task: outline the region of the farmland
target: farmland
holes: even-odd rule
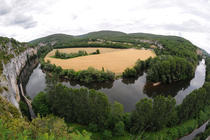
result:
[[[117,74],[121,74],[126,68],[133,67],[135,63],[138,59],[142,60],[146,60],[150,57],[154,57],[156,56],[154,52],[150,50],[127,49],[121,49],[101,48],[71,48],[67,49],[59,49],[60,52],[70,53],[77,52],[80,50],[84,50],[88,52],[89,53],[93,52],[97,49],[99,49],[101,54],[97,55],[93,55],[85,56],[69,59],[64,60],[62,59],[52,58],[52,57],[55,53],[56,49],[47,54],[46,58],[45,56],[45,61],[49,61],[57,66],[61,66],[64,69],[73,69],[77,71],[80,70],[84,70],[88,68],[88,67],[92,67],[96,69],[101,70],[103,67],[105,70],[109,70]]]

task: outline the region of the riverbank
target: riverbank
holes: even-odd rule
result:
[[[164,85],[160,85],[155,87],[151,87],[146,84],[146,73],[145,73],[137,78],[129,79],[127,80],[120,78],[117,79],[112,82],[106,83],[83,84],[75,81],[62,81],[60,82],[70,88],[92,88],[100,91],[104,93],[108,96],[110,102],[118,101],[119,103],[123,104],[125,112],[130,112],[135,108],[135,104],[141,99],[146,98],[152,98],[158,95],[171,96],[175,97],[177,103],[181,103],[183,100],[190,92],[203,86],[203,83],[205,79],[205,63],[199,63],[199,64],[196,69],[194,78],[190,81],[178,82],[171,84]],[[31,76],[30,77],[28,84],[26,86],[26,92],[28,96],[32,99],[41,91],[43,91],[47,85],[46,84],[46,73],[44,73],[40,67],[41,66],[37,66],[34,70]]]

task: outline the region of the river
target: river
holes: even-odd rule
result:
[[[136,79],[128,80],[118,79],[113,82],[114,83],[107,84],[103,84],[83,85],[79,84],[72,81],[70,82],[63,82],[61,83],[71,88],[77,88],[86,87],[93,88],[105,93],[107,95],[110,102],[118,101],[119,103],[123,104],[125,112],[129,112],[133,110],[135,108],[135,104],[141,99],[146,97],[147,98],[151,98],[157,95],[165,93],[164,94],[165,96],[169,95],[173,96],[176,100],[177,104],[180,104],[186,96],[194,90],[200,88],[204,84],[205,80],[205,60],[201,60],[196,68],[194,78],[190,81],[184,81],[175,83],[168,85],[163,85],[155,86],[155,87],[148,84],[146,86],[146,73]],[[32,99],[41,91],[43,91],[46,87],[46,75],[41,69],[39,64],[33,71],[26,86],[26,92],[28,96]]]

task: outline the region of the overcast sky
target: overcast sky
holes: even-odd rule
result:
[[[109,30],[122,31],[128,33],[141,32],[158,34],[169,35],[175,35],[183,37],[189,40],[199,47],[200,47],[206,50],[210,53],[210,0],[0,0],[0,36],[12,37],[20,41],[28,41],[51,34],[62,33],[73,35],[78,35],[94,31],[105,30]]]

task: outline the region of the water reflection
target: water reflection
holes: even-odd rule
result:
[[[118,101],[119,102],[124,105],[124,109],[127,113],[131,111],[135,108],[135,104],[141,99],[146,97],[147,98],[153,97],[157,95],[162,94],[166,96],[170,95],[174,97],[176,100],[177,104],[180,104],[186,96],[187,95],[194,90],[201,87],[204,83],[205,79],[205,62],[206,61],[202,60],[197,67],[195,73],[195,77],[189,82],[183,81],[185,82],[180,82],[169,85],[162,85],[154,87],[148,84],[146,86],[146,73],[136,79],[123,79],[118,79],[112,82],[113,83],[93,84],[89,84],[87,85],[79,83],[73,81],[69,82],[65,81],[61,82],[62,84],[67,86],[71,88],[79,88],[83,87],[92,88],[100,91],[105,93],[108,97],[110,102]],[[43,73],[39,65],[33,72],[30,78],[26,87],[26,91],[29,96],[33,99],[36,94],[45,89],[46,85],[46,77],[45,73]]]
[[[37,68],[34,69],[32,73],[26,86],[26,92],[28,96],[32,99],[40,92],[45,90],[44,89],[46,88],[46,74],[42,72],[41,67],[40,69],[40,65],[38,65]]]
[[[190,81],[190,85],[185,89],[180,90],[175,97],[176,101],[177,104],[181,104],[184,98],[190,93],[194,90],[199,88],[202,87],[205,81],[206,67],[204,58],[203,60],[199,62],[199,64],[196,69],[195,71],[195,75],[193,79]]]
[[[150,97],[154,97],[158,95],[169,96],[169,95],[173,97],[176,96],[179,91],[182,90],[186,89],[189,86],[190,82],[191,81],[180,81],[182,82],[178,82],[171,84],[163,84],[156,86],[152,86],[154,85],[149,83],[145,85],[144,89],[144,93],[148,95]]]

